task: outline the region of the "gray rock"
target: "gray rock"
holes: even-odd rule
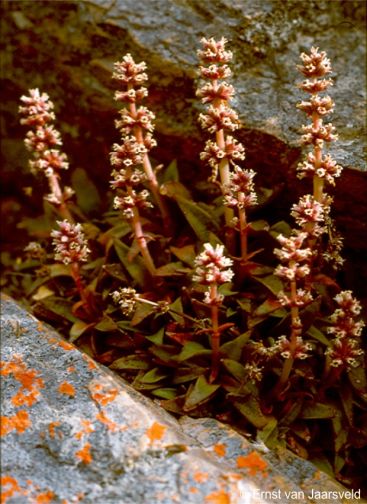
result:
[[[121,379],[64,340],[52,329],[34,317],[7,296],[1,298],[2,376],[2,502],[8,504],[48,503],[139,504],[173,504],[265,504],[276,500],[280,502],[317,503],[310,491],[346,492],[343,487],[315,468],[312,464],[285,451],[277,453],[251,443],[228,427],[212,419],[175,419],[157,405],[134,390]],[[352,502],[345,493],[340,499],[337,495],[321,501],[332,504]]]

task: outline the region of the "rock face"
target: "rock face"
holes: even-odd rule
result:
[[[304,116],[294,108],[303,95],[294,85],[299,78],[295,66],[299,61],[299,54],[314,45],[326,50],[333,63],[335,85],[330,92],[336,104],[333,120],[341,139],[332,146],[334,157],[345,169],[335,191],[335,215],[339,229],[344,236],[348,255],[358,264],[358,251],[365,253],[367,246],[367,175],[363,157],[365,145],[365,47],[365,2],[356,1],[298,0],[140,0],[92,0],[60,2],[2,1],[3,17],[2,85],[7,102],[3,108],[4,124],[3,154],[6,160],[3,178],[8,191],[18,193],[18,205],[23,201],[18,174],[27,170],[26,154],[21,142],[24,132],[18,125],[17,109],[20,96],[31,87],[41,87],[55,101],[66,150],[74,167],[84,167],[104,191],[108,186],[109,171],[108,153],[117,136],[113,122],[116,113],[111,82],[112,63],[130,51],[137,61],[146,60],[150,77],[150,107],[157,115],[157,135],[159,145],[154,154],[158,163],[168,163],[177,157],[183,180],[207,179],[208,171],[197,163],[204,138],[197,125],[199,103],[195,98],[197,50],[201,36],[226,36],[234,53],[233,80],[237,93],[234,104],[245,127],[237,135],[245,144],[247,155],[246,165],[258,172],[256,183],[266,187],[279,186],[280,194],[275,203],[279,212],[289,213],[289,207],[306,188],[302,183],[295,184],[295,167],[301,154],[296,142]],[[31,177],[28,185],[36,184]]]
[[[351,494],[308,462],[288,452],[275,453],[251,443],[228,427],[212,419],[175,419],[152,402],[135,391],[118,377],[83,354],[54,331],[31,315],[5,295],[1,300],[2,326],[2,410],[1,425],[2,447],[2,504],[44,503],[143,504],[175,503],[196,504],[264,504],[270,502],[316,503],[319,491],[338,492],[321,501],[327,504],[350,503]]]

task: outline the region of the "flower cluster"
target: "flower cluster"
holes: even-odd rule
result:
[[[328,333],[334,336],[330,346],[325,353],[330,357],[330,365],[337,368],[342,367],[346,368],[359,366],[358,357],[364,353],[360,346],[359,338],[361,335],[364,325],[363,320],[356,320],[361,311],[361,305],[353,296],[351,291],[342,291],[333,299],[337,302],[338,307],[330,317],[330,321],[332,325],[328,327]]]
[[[319,52],[318,48],[312,47],[309,55],[302,52],[301,57],[303,64],[296,67],[307,79],[299,84],[299,88],[311,95],[309,101],[302,101],[296,106],[311,118],[312,123],[302,127],[303,136],[301,140],[304,145],[310,144],[314,146],[314,152],[309,153],[306,160],[300,163],[297,168],[300,179],[306,176],[317,177],[331,184],[335,183],[335,178],[340,176],[342,168],[328,155],[324,156],[322,153],[324,142],[336,141],[337,137],[334,126],[330,123],[323,124],[323,117],[333,112],[334,108],[334,103],[329,96],[321,97],[317,94],[324,91],[333,84],[332,79],[326,79],[325,76],[331,72],[331,66],[325,52]]]
[[[111,295],[114,302],[120,306],[122,313],[126,316],[130,315],[135,311],[137,297],[138,295],[135,289],[129,287],[127,288],[121,288],[118,290],[112,292]]]
[[[46,198],[48,201],[57,206],[61,205],[73,195],[73,191],[70,187],[66,187],[64,191],[61,190],[58,180],[60,170],[69,168],[66,154],[60,151],[59,148],[62,144],[60,133],[54,127],[52,123],[55,119],[54,106],[47,93],[40,93],[38,89],[31,89],[28,96],[22,96],[21,100],[24,105],[19,107],[19,111],[22,116],[21,123],[33,127],[26,135],[25,143],[26,149],[32,153],[33,159],[29,161],[30,166],[32,173],[43,172],[48,180],[51,192]]]
[[[310,236],[317,237],[325,232],[325,228],[324,224],[325,218],[325,212],[330,208],[317,201],[311,194],[306,194],[300,198],[299,202],[293,205],[291,211],[291,215],[295,220],[298,226],[303,230],[307,232]]]
[[[199,121],[202,127],[210,133],[216,134],[216,142],[208,140],[201,156],[202,160],[207,161],[212,169],[211,181],[217,180],[219,165],[225,161],[233,165],[236,161],[244,159],[244,147],[230,136],[225,138],[224,131],[235,131],[239,126],[238,114],[228,105],[234,94],[234,88],[224,80],[232,74],[227,64],[232,58],[232,52],[224,50],[227,41],[224,37],[218,41],[212,38],[208,39],[204,38],[201,41],[203,49],[198,51],[198,55],[204,66],[200,66],[200,75],[204,83],[197,91],[197,96],[201,98],[202,102],[209,105],[206,112],[199,115]]]
[[[243,169],[235,165],[234,171],[229,174],[230,182],[224,186],[224,204],[229,207],[236,207],[240,210],[251,207],[257,204],[257,196],[254,187],[253,179],[256,174],[253,170]]]
[[[149,179],[149,173],[144,173],[143,166],[146,161],[149,150],[157,144],[150,134],[154,129],[153,120],[155,115],[145,107],[141,106],[137,107],[136,104],[148,95],[148,90],[141,85],[147,81],[146,66],[145,62],[135,63],[131,55],[127,53],[120,62],[115,63],[115,71],[112,76],[119,84],[123,90],[116,91],[115,96],[116,101],[128,103],[129,107],[120,110],[121,119],[115,122],[122,135],[122,144],[113,144],[110,160],[113,167],[111,185],[118,193],[114,200],[114,208],[121,210],[125,218],[130,220],[139,218],[139,209],[147,208],[153,205],[148,201],[149,191],[138,187]]]
[[[303,360],[309,357],[309,353],[312,349],[312,345],[303,341],[302,337],[298,336],[296,339],[296,343],[292,349],[292,344],[285,335],[281,335],[273,347],[273,352],[277,352],[285,359],[298,359]]]
[[[307,233],[301,232],[296,232],[288,238],[280,234],[277,239],[283,248],[274,250],[274,254],[279,258],[281,262],[285,263],[289,266],[283,266],[279,265],[275,271],[276,275],[289,281],[304,277],[311,272],[307,263],[312,256],[312,251],[309,247],[303,248],[302,247],[307,237]]]
[[[195,267],[195,272],[192,279],[199,284],[213,286],[217,286],[232,280],[234,273],[230,266],[234,265],[232,260],[223,255],[224,245],[218,245],[214,248],[210,243],[204,243],[204,249],[195,259],[194,265]],[[205,294],[204,302],[208,304],[220,304],[224,297],[216,292],[213,294],[210,289]]]
[[[62,221],[57,221],[60,230],[54,230],[50,233],[53,240],[53,245],[55,249],[55,260],[62,262],[67,265],[86,261],[90,252],[88,245],[83,232],[81,224],[74,224],[66,220]]]

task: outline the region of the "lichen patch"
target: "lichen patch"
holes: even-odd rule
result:
[[[63,382],[59,385],[58,390],[61,394],[67,395],[71,397],[74,397],[75,395],[75,389],[73,385],[65,381],[66,382]]]
[[[154,422],[151,426],[147,431],[146,434],[150,440],[152,442],[161,440],[166,430],[165,426],[158,423],[159,422]]]
[[[237,467],[241,469],[241,468],[245,468],[248,470],[249,474],[253,476],[257,474],[258,472],[262,472],[263,476],[268,475],[264,472],[267,467],[267,462],[256,452],[254,451],[245,456],[239,456],[237,459]]]
[[[80,450],[76,452],[76,456],[84,463],[87,464],[91,463],[92,459],[92,456],[90,451],[91,447],[91,444],[87,442],[84,445]]]

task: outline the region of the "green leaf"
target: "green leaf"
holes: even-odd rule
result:
[[[138,303],[135,312],[131,321],[131,325],[135,326],[136,325],[137,325],[143,320],[149,316],[154,313],[156,313],[156,307],[153,306],[148,304],[142,303]]]
[[[204,373],[205,372],[205,368],[198,366],[191,366],[193,367],[183,368],[181,367],[176,369],[175,377],[174,378],[172,382],[172,383],[177,385],[178,384],[185,383],[193,380]]]
[[[185,272],[189,271],[187,269],[183,268],[183,264],[180,262],[173,262],[164,265],[157,269],[156,270],[156,275],[159,276],[165,277],[166,276],[170,277],[175,276],[182,276]]]
[[[334,447],[335,453],[337,453],[344,447],[347,442],[348,438],[348,433],[346,429],[344,428],[340,412],[338,412],[340,413],[333,418],[332,419],[332,423],[334,434]]]
[[[149,352],[151,353],[166,365],[176,367],[177,363],[175,361],[174,357],[177,353],[177,347],[172,345],[155,345],[149,348]]]
[[[187,412],[199,406],[208,401],[213,397],[216,392],[220,387],[220,384],[212,384],[208,383],[207,379],[202,374],[197,380],[194,386],[190,388],[186,396],[186,397],[183,409]]]
[[[211,352],[211,350],[207,349],[202,345],[199,343],[190,341],[190,342],[185,343],[185,344],[182,350],[178,356],[177,355],[177,360],[180,362],[184,361],[193,357],[204,355],[209,355]]]
[[[124,272],[121,264],[113,263],[112,264],[108,264],[104,265],[103,270],[107,275],[111,276],[111,277],[123,282],[127,282],[127,277]]]
[[[46,298],[54,295],[55,293],[54,291],[50,290],[47,286],[41,285],[37,290],[37,291],[32,297],[32,299],[36,301],[40,301]]]
[[[102,319],[95,327],[96,330],[103,332],[111,332],[117,329],[118,329],[118,327],[115,321],[109,317],[106,316],[102,318]]]
[[[253,425],[258,429],[262,429],[271,421],[275,421],[273,416],[264,415],[261,410],[259,402],[255,397],[249,396],[243,401],[234,401],[234,405],[239,412]]]
[[[257,432],[257,440],[261,441],[265,444],[270,448],[275,448],[274,443],[275,441],[276,445],[279,442],[278,437],[278,424],[277,420],[273,416],[268,422],[265,427]]]
[[[191,194],[189,190],[181,183],[176,181],[168,181],[162,184],[161,183],[160,190],[161,194],[168,197],[176,200],[177,197],[180,196],[186,199],[191,199]]]
[[[78,205],[83,212],[88,213],[95,210],[98,210],[101,202],[99,194],[97,188],[88,176],[86,171],[82,168],[77,168],[73,170],[71,177],[72,185],[75,191]]]
[[[136,355],[129,355],[131,356],[126,356],[118,359],[113,362],[109,367],[112,369],[119,370],[129,369],[134,370],[145,370],[149,369],[149,364],[146,359],[144,359]]]
[[[303,419],[318,419],[333,418],[337,414],[337,410],[334,405],[322,403],[315,403],[313,404],[307,404],[303,407],[299,417]]]
[[[257,220],[249,223],[249,225],[248,225],[251,230],[258,231],[268,231],[269,229],[269,225],[267,221],[263,220]]]
[[[359,393],[361,398],[367,401],[367,382],[366,369],[362,365],[355,368],[350,368],[347,373],[350,382],[355,390]]]
[[[163,174],[162,178],[161,183],[165,183],[171,181],[179,182],[179,173],[176,160],[173,160],[164,171]]]
[[[89,324],[81,320],[76,320],[78,321],[75,321],[71,328],[69,333],[69,337],[71,342],[75,342],[77,339],[89,329],[94,326],[94,323],[89,323]]]
[[[230,359],[234,360],[239,361],[240,357],[241,357],[243,348],[245,347],[251,336],[251,331],[247,331],[234,339],[223,344],[220,348],[221,353],[225,355]]]
[[[285,221],[280,221],[271,226],[271,235],[275,237],[275,238],[280,234],[284,235],[285,236],[289,236],[291,233],[292,229],[290,225]]]
[[[287,413],[282,417],[281,422],[280,422],[282,426],[285,425],[290,425],[298,418],[303,406],[303,399],[301,398],[296,398]]]
[[[164,335],[165,331],[165,329],[166,328],[162,327],[154,334],[149,336],[146,336],[146,339],[157,345],[161,345],[163,342]]]
[[[178,322],[182,322],[183,318],[183,317],[178,314],[183,313],[183,309],[181,297],[178,297],[174,302],[169,305],[170,309],[178,313],[174,313],[170,312],[170,314],[175,321]]]
[[[140,382],[146,384],[151,384],[156,383],[161,380],[167,378],[167,374],[161,371],[160,368],[157,367],[150,370],[141,377],[139,379]]]
[[[194,263],[195,257],[196,259],[196,254],[194,245],[186,245],[186,246],[178,248],[178,247],[171,246],[170,249],[173,254],[179,259],[183,262],[187,264],[192,267]]]
[[[48,270],[50,274],[50,277],[53,278],[60,276],[71,276],[71,270],[70,265],[58,264],[53,264],[48,267]]]
[[[247,374],[248,374],[244,366],[238,362],[234,360],[228,359],[222,359],[222,361],[221,361],[226,369],[240,382],[241,382],[245,381]]]
[[[307,333],[305,333],[323,344],[327,346],[330,346],[330,343],[326,336],[325,336],[323,332],[322,332],[317,328],[313,325],[311,325],[307,331]]]
[[[129,252],[130,248],[118,239],[113,239],[113,244],[116,252],[121,262],[131,276],[139,285],[143,285],[144,281],[144,271],[145,267],[141,257],[135,257],[134,261],[130,261],[128,257]]]
[[[269,276],[262,277],[254,276],[254,279],[265,286],[268,289],[275,295],[277,295],[284,287],[283,283],[280,279],[280,278],[274,275],[267,275]]]
[[[268,299],[265,301],[255,310],[254,315],[257,316],[265,316],[270,314],[273,316],[279,317],[279,318],[283,317],[287,315],[287,311],[283,308],[281,308],[281,304],[279,300],[275,299]]]
[[[42,304],[46,309],[63,318],[64,318],[73,323],[80,319],[73,315],[72,310],[73,303],[63,298],[55,297],[51,298],[47,298],[42,300]]]
[[[160,389],[153,390],[152,393],[154,395],[161,398],[166,399],[174,399],[177,395],[177,389],[175,388],[158,388]]]
[[[329,461],[326,456],[322,455],[319,456],[310,458],[310,462],[311,462],[323,472],[329,475],[330,477],[335,478],[335,474],[331,465]]]
[[[199,239],[203,242],[209,242],[210,230],[213,226],[217,229],[218,227],[215,221],[212,213],[211,213],[201,204],[185,198],[179,195],[176,195],[175,199],[186,219],[189,224]]]

